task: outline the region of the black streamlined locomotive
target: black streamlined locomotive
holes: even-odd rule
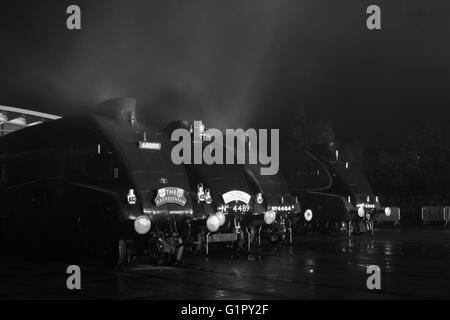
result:
[[[259,230],[263,225],[272,223],[275,217],[275,213],[268,210],[266,206],[262,201],[254,186],[250,185],[241,165],[206,165],[188,165],[186,169],[191,183],[191,188],[197,188],[198,202],[203,208],[203,212],[210,212],[201,219],[197,219],[194,223],[195,233],[200,245],[205,244],[207,254],[209,250],[209,244],[213,243],[230,241],[241,247],[245,241],[249,250],[252,242],[256,241],[260,243]]]
[[[335,158],[327,157],[325,153],[321,152],[319,147],[312,151],[303,150],[296,154],[295,158],[291,158],[290,163],[284,166],[289,173],[289,184],[293,193],[301,197],[302,203],[313,211],[317,226],[334,234],[344,231],[351,233],[356,232],[373,231],[373,219],[378,214],[390,214],[390,209],[381,210],[379,199],[374,195],[370,186],[362,172],[356,168],[351,167],[349,163]]]
[[[298,196],[293,196],[290,191],[286,180],[280,171],[274,175],[261,175],[260,165],[256,164],[247,164],[245,168],[246,173],[257,187],[260,194],[269,209],[276,213],[276,217],[275,222],[269,225],[265,225],[262,231],[266,239],[271,243],[277,243],[287,239],[291,244],[293,240],[293,232],[298,233],[303,232],[309,229],[309,224],[313,216],[313,211],[306,209],[302,215],[300,202]]]
[[[241,247],[246,242],[249,251],[253,242],[261,243],[260,232],[263,226],[272,224],[275,220],[277,214],[267,207],[267,203],[263,201],[262,195],[255,180],[250,178],[247,173],[244,165],[234,163],[230,164],[195,164],[192,160],[190,164],[185,164],[190,183],[191,191],[197,194],[197,202],[194,206],[193,236],[199,250],[204,246],[208,254],[210,243],[229,242]],[[206,137],[206,129],[202,123],[200,128],[194,128],[185,121],[174,121],[168,125],[165,131],[170,134],[176,129],[181,128],[188,130],[194,134],[201,134]],[[192,146],[196,143],[200,143],[202,150],[206,149],[211,141],[207,137],[206,141],[193,139]],[[224,156],[233,151],[222,144]],[[231,157],[235,156],[234,152]]]
[[[97,113],[69,117],[26,128],[0,138],[0,166],[2,175],[0,181],[1,230],[0,235],[2,244],[9,246],[13,245],[27,252],[38,246],[39,252],[49,252],[54,255],[65,252],[76,253],[76,257],[88,255],[102,256],[105,263],[110,267],[121,266],[133,255],[149,255],[161,262],[168,261],[176,262],[180,260],[185,242],[190,236],[190,226],[193,214],[192,201],[184,167],[172,164],[170,157],[170,144],[167,136],[136,120],[134,99],[112,99],[100,105]]]
[[[373,222],[378,215],[390,215],[391,211],[389,207],[383,208],[381,206],[379,197],[375,195],[372,188],[363,172],[359,168],[355,167],[349,162],[341,160],[339,156],[339,152],[334,143],[327,146],[319,145],[312,149],[315,155],[324,165],[330,173],[333,178],[332,183],[328,191],[329,192],[346,198],[348,205],[356,215],[349,227],[357,232],[374,231],[374,227]]]

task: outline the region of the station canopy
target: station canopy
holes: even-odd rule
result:
[[[26,109],[4,106],[0,105],[0,136],[3,136],[9,133],[31,126],[39,124],[46,121],[59,119],[60,117],[55,115],[38,112]]]

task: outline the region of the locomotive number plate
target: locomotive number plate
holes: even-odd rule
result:
[[[232,206],[232,210],[235,212],[239,212],[244,213],[248,212],[250,210],[250,206],[248,204],[244,205],[239,205],[235,204],[237,205]]]
[[[226,204],[220,208],[226,212],[235,212],[245,213],[250,211],[250,205],[246,204],[239,204],[237,203],[233,204]]]

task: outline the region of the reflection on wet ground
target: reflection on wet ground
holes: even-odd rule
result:
[[[0,299],[139,299],[361,299],[450,298],[450,228],[429,227],[425,228],[379,229],[374,236],[366,235],[348,237],[334,237],[314,233],[296,239],[294,244],[275,247],[266,244],[261,248],[256,248],[249,254],[243,252],[233,256],[231,252],[220,248],[213,248],[212,253],[209,257],[199,254],[187,253],[182,267],[156,266],[142,260],[135,261],[121,271],[109,271],[91,266],[82,266],[82,290],[70,291],[66,288],[66,264],[34,261],[20,262],[15,259],[1,259],[0,264]],[[381,270],[381,290],[369,291],[366,285],[367,276],[366,269],[368,265],[378,265]]]

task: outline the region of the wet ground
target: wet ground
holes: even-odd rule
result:
[[[395,299],[450,298],[450,228],[424,226],[413,228],[384,228],[376,230],[375,236],[366,235],[347,237],[335,237],[313,233],[303,237],[297,237],[292,246],[273,247],[265,245],[249,254],[243,252],[233,258],[231,251],[218,248],[208,257],[187,253],[182,267],[163,267],[140,260],[136,261],[119,271],[108,271],[94,266],[81,266],[81,290],[68,290],[66,286],[66,273],[67,263],[27,261],[3,258],[0,262],[0,299]],[[366,270],[368,265],[378,265],[381,270],[381,290],[368,290],[366,284],[367,277]]]

